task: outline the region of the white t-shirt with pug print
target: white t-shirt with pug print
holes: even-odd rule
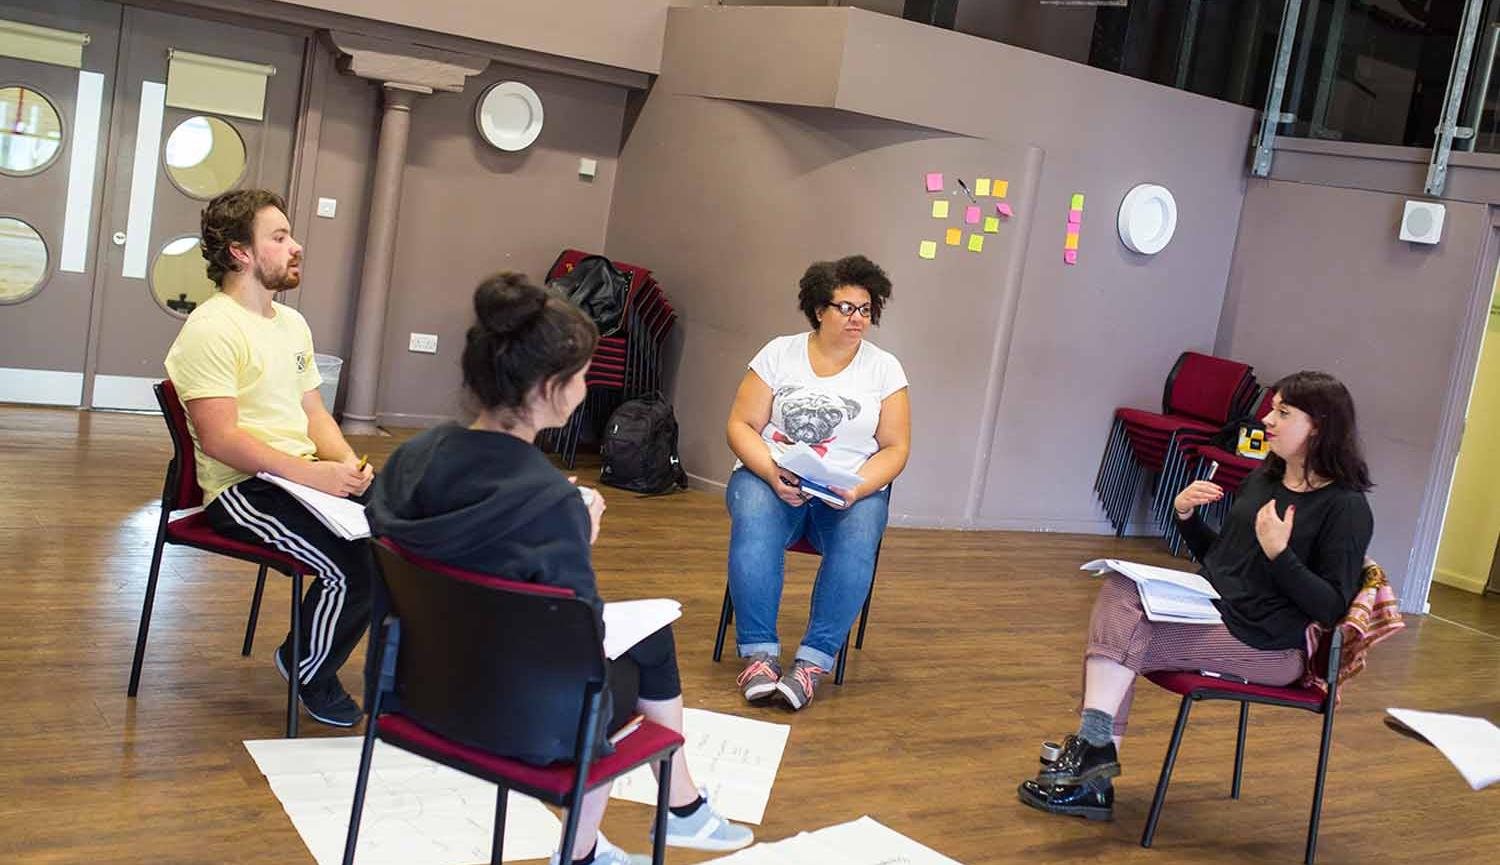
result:
[[[768,385],[774,394],[770,420],[760,433],[770,448],[800,442],[809,445],[832,466],[856,473],[879,448],[875,438],[883,400],[909,385],[902,365],[895,356],[864,339],[848,367],[833,376],[821,377],[814,374],[808,352],[810,331],[772,339],[750,362],[748,367]]]

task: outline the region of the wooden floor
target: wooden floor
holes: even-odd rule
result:
[[[1015,801],[1014,786],[1035,771],[1038,742],[1074,729],[1083,631],[1095,586],[1076,565],[1105,554],[1168,563],[1154,542],[1083,536],[891,530],[885,542],[866,649],[853,655],[845,687],[826,686],[805,713],[743,706],[734,688],[735,666],[710,661],[711,640],[724,581],[727,523],[720,498],[700,493],[642,500],[614,491],[596,559],[606,597],[674,596],[686,605],[677,636],[688,705],[792,724],[793,732],[759,837],[773,840],[868,814],[964,863],[1295,863],[1301,859],[1319,729],[1312,715],[1259,707],[1252,714],[1244,797],[1229,801],[1234,709],[1210,704],[1195,710],[1154,850],[1137,844],[1177,701],[1148,685],[1142,688],[1126,747],[1115,822],[1098,824],[1038,814]],[[169,445],[158,417],[5,407],[0,416],[0,853],[2,863],[309,863],[313,861],[240,742],[279,735],[285,691],[268,655],[285,631],[286,582],[272,583],[253,658],[237,653],[254,570],[216,557],[168,549],[140,698],[124,696]],[[1495,862],[1500,844],[1500,788],[1474,794],[1439,754],[1382,726],[1384,707],[1402,706],[1500,716],[1500,638],[1429,616],[1375,651],[1369,671],[1352,685],[1339,712],[1323,822],[1319,862]],[[783,642],[794,646],[805,619],[811,560],[794,556],[783,618]],[[604,825],[615,842],[645,852],[649,808],[616,802]],[[705,861],[709,855],[671,850],[673,865]],[[395,441],[358,442],[382,460]],[[305,735],[335,734],[304,718]]]

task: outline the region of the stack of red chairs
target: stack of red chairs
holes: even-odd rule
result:
[[[678,317],[649,269],[612,259],[614,266],[631,277],[626,303],[623,328],[617,333],[601,337],[585,376],[589,392],[567,424],[549,438],[569,469],[575,465],[577,444],[584,428],[596,429],[623,401],[660,390],[660,361],[662,346]],[[566,249],[560,253],[544,279],[549,283],[567,273],[590,253],[574,249]]]
[[[1172,554],[1178,554],[1183,542],[1171,511],[1175,491],[1169,489],[1169,479],[1178,489],[1195,480],[1206,479],[1214,463],[1218,464],[1212,480],[1224,490],[1224,498],[1199,510],[1203,518],[1215,527],[1221,526],[1233,503],[1236,492],[1248,475],[1263,463],[1263,459],[1248,457],[1203,442],[1185,444],[1175,456],[1174,466],[1163,474],[1163,482],[1158,486],[1157,499],[1161,524]],[[1269,413],[1274,393],[1267,388],[1259,388],[1252,415],[1257,420]]]
[[[1182,352],[1166,379],[1162,413],[1124,407],[1117,407],[1094,488],[1117,535],[1122,537],[1138,499],[1139,491],[1148,474],[1161,476],[1170,454],[1190,444],[1204,444],[1232,418],[1237,417],[1255,395],[1256,386],[1250,365],[1195,352]]]

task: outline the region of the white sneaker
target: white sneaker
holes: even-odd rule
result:
[[[666,821],[667,832],[666,845],[708,851],[731,851],[740,849],[754,842],[754,832],[748,827],[730,822],[712,808],[706,789],[700,787],[699,792],[705,802],[689,817],[679,817],[669,812]],[[650,836],[654,843],[654,823]]]
[[[652,860],[650,856],[644,855],[629,854],[611,844],[601,832],[597,836],[595,852],[594,865],[650,865]],[[554,852],[549,861],[549,865],[559,865],[559,854]]]

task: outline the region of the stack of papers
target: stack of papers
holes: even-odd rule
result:
[[[801,442],[788,446],[772,446],[772,457],[779,466],[797,475],[802,481],[801,489],[809,494],[839,506],[844,505],[844,500],[831,491],[835,488],[849,491],[863,482],[863,478],[855,473],[830,465],[806,444]]]
[[[1395,708],[1388,708],[1388,713],[1405,726],[1424,738],[1448,758],[1475,791],[1481,789],[1500,780],[1500,728],[1486,719]]]
[[[1091,571],[1097,575],[1107,572],[1115,572],[1136,582],[1144,611],[1150,621],[1196,624],[1214,624],[1222,621],[1222,616],[1211,600],[1221,597],[1204,578],[1196,574],[1112,559],[1098,559],[1083,565],[1081,569]]]
[[[370,537],[370,531],[364,507],[361,503],[353,499],[337,497],[267,472],[261,472],[256,476],[287,491],[332,532],[347,541]]]
[[[681,616],[681,603],[670,599],[648,599],[642,600],[606,603],[602,614],[605,626],[604,649],[607,657],[613,661],[643,639]]]

